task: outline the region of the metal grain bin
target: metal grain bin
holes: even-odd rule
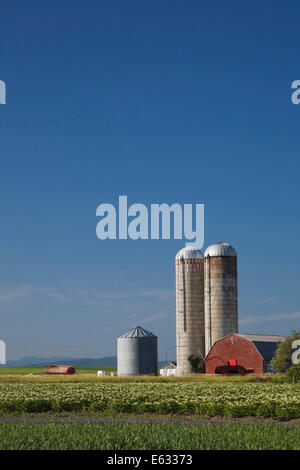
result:
[[[207,248],[204,253],[205,263],[204,271],[205,275],[205,351],[207,355],[216,341],[232,333],[238,333],[238,301],[237,278],[237,253],[231,245],[221,242]]]
[[[118,337],[117,342],[117,360],[118,376],[154,375],[158,375],[158,354],[157,337],[140,326],[136,326],[126,333]]]

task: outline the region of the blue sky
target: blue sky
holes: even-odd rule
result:
[[[184,242],[171,240],[100,240],[96,238],[96,207],[103,202],[117,204],[118,195],[127,194],[129,203],[205,203],[205,246],[221,240],[233,244],[239,254],[239,308],[240,332],[286,334],[300,326],[299,270],[300,262],[299,247],[299,137],[300,107],[291,103],[291,82],[300,78],[299,55],[299,3],[290,0],[288,6],[278,1],[227,2],[131,1],[66,1],[46,3],[30,1],[1,5],[0,60],[0,79],[7,83],[7,105],[0,105],[0,206],[1,228],[0,271],[0,338],[6,340],[9,359],[30,355],[102,356],[116,353],[116,336],[138,323],[159,335],[160,358],[175,342],[174,257]]]

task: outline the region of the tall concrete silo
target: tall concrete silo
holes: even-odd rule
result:
[[[136,326],[126,333],[118,337],[117,342],[117,368],[119,376],[133,376],[146,374],[151,375],[158,375],[158,351],[157,336],[139,326]]]
[[[221,242],[210,246],[206,249],[204,254],[205,300],[205,354],[207,355],[216,341],[225,336],[231,333],[238,333],[238,299],[237,276],[237,253],[231,245]]]
[[[184,375],[192,372],[192,367],[188,358],[193,355],[203,359],[205,350],[204,325],[204,260],[201,251],[191,246],[188,246],[179,251],[176,256],[176,342],[177,364],[177,375]]]

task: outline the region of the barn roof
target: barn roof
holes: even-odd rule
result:
[[[160,368],[162,369],[176,369],[177,365],[176,367],[176,362],[169,362],[167,363]]]
[[[237,335],[253,342],[254,345],[263,358],[264,359],[270,361],[274,356],[278,345],[287,337],[283,336],[268,335],[252,334],[254,335],[248,334],[239,334]]]
[[[240,336],[246,338],[244,339],[249,339],[250,341],[254,341],[273,342],[281,342],[287,337],[285,336],[272,335],[256,334],[241,334],[237,333],[239,337]]]

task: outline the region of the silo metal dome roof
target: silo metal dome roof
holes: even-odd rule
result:
[[[201,251],[193,246],[187,246],[183,248],[176,254],[176,259],[203,259],[203,255]]]
[[[136,326],[124,334],[119,336],[119,338],[127,338],[146,337],[157,337],[151,332],[150,332],[139,326]]]
[[[205,250],[204,255],[205,257],[210,256],[210,257],[223,256],[231,256],[235,257],[237,256],[237,252],[236,251],[232,246],[227,243],[223,242],[219,242],[210,246]]]

